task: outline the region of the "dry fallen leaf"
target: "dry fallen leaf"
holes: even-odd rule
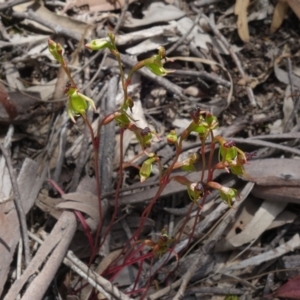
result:
[[[276,5],[274,9],[274,11],[271,25],[270,30],[271,33],[274,33],[281,25],[283,21],[288,10],[289,5],[288,4],[286,1],[287,0],[279,0]]]
[[[10,98],[4,86],[0,83],[0,102],[4,108],[6,112],[10,119],[14,119],[17,115],[17,111],[16,107],[10,100]]]
[[[278,289],[272,296],[275,297],[283,298],[296,299],[300,299],[300,276],[298,276],[296,277],[291,279],[285,284]]]
[[[108,11],[115,10],[119,9],[123,7],[125,3],[125,0],[112,1],[106,0],[78,0],[72,1],[74,0],[69,0],[64,10],[66,11],[70,9],[75,6],[76,7],[88,6],[90,11],[96,12],[101,11]],[[129,3],[131,3],[135,1],[136,0],[129,0]]]
[[[250,37],[249,34],[248,26],[247,11],[248,6],[250,1],[248,0],[236,0],[235,9],[234,13],[238,16],[237,23],[238,33],[242,41],[247,42],[249,42]]]

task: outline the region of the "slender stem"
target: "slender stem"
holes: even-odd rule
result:
[[[214,135],[212,130],[210,131],[211,141],[210,152],[208,164],[208,175],[207,182],[211,181],[212,179],[213,172],[212,165],[213,157],[215,148]]]
[[[206,164],[205,157],[205,142],[203,141],[201,141],[201,150],[202,166],[201,178],[200,182],[203,182],[204,178]]]
[[[70,73],[69,69],[64,59],[63,62],[61,65],[63,68],[70,81],[72,85],[72,86],[76,87],[76,84],[73,78]]]

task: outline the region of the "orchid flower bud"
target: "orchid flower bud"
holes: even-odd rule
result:
[[[106,38],[102,38],[100,39],[95,39],[91,41],[85,45],[86,48],[92,50],[101,50],[106,48],[111,49],[113,49],[113,46],[111,42]]]
[[[48,47],[49,51],[54,58],[60,63],[63,64],[64,60],[63,59],[63,50],[62,46],[58,43],[54,42],[53,40],[49,39],[48,42]]]
[[[178,138],[178,137],[175,131],[173,130],[171,130],[169,134],[168,134],[166,138],[167,138],[167,142],[170,144],[175,144],[177,142]]]

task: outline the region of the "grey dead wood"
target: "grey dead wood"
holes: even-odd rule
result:
[[[99,173],[101,177],[100,183],[101,185],[101,193],[107,192],[111,190],[113,167],[114,158],[115,138],[115,122],[112,122],[102,127],[100,138],[100,145],[98,161],[99,161]],[[114,112],[116,108],[116,97],[118,88],[119,76],[114,75],[109,81],[107,95],[105,101],[103,101],[102,110],[104,116],[108,115]]]
[[[20,228],[16,210],[13,201],[9,201],[4,203],[0,204],[0,221],[1,219],[0,234],[1,239],[0,246],[1,261],[0,280],[0,294],[2,293],[4,284],[5,284],[9,270],[9,267],[12,261],[16,246],[20,238]],[[24,212],[27,213],[31,208],[45,179],[46,169],[42,174],[38,175],[38,164],[30,159],[26,159],[24,162],[17,181],[19,189],[21,192],[21,199]],[[13,300],[17,298],[9,298]]]

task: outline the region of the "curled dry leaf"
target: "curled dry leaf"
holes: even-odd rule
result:
[[[287,13],[289,6],[297,16],[300,20],[300,0],[278,0],[278,1],[274,9],[274,11],[271,25],[270,30],[271,33],[274,33],[281,25]]]
[[[88,225],[92,231],[95,231],[97,227],[99,221],[98,208],[98,201],[96,196],[89,192],[82,193],[76,192],[74,193],[70,193],[62,195],[62,198],[66,200],[65,202],[62,202],[56,205],[56,208],[63,209],[67,209],[80,211],[84,213],[91,218],[86,220]],[[103,214],[105,214],[107,207],[106,202],[103,202],[102,209]]]
[[[249,42],[250,37],[249,34],[248,26],[247,11],[248,6],[250,1],[248,0],[236,0],[235,9],[234,13],[237,15],[237,25],[238,33],[242,41],[247,42]]]
[[[288,4],[286,1],[287,0],[279,0],[276,5],[274,9],[274,11],[271,25],[270,30],[271,33],[274,33],[281,25],[283,21],[288,10],[289,5]]]

